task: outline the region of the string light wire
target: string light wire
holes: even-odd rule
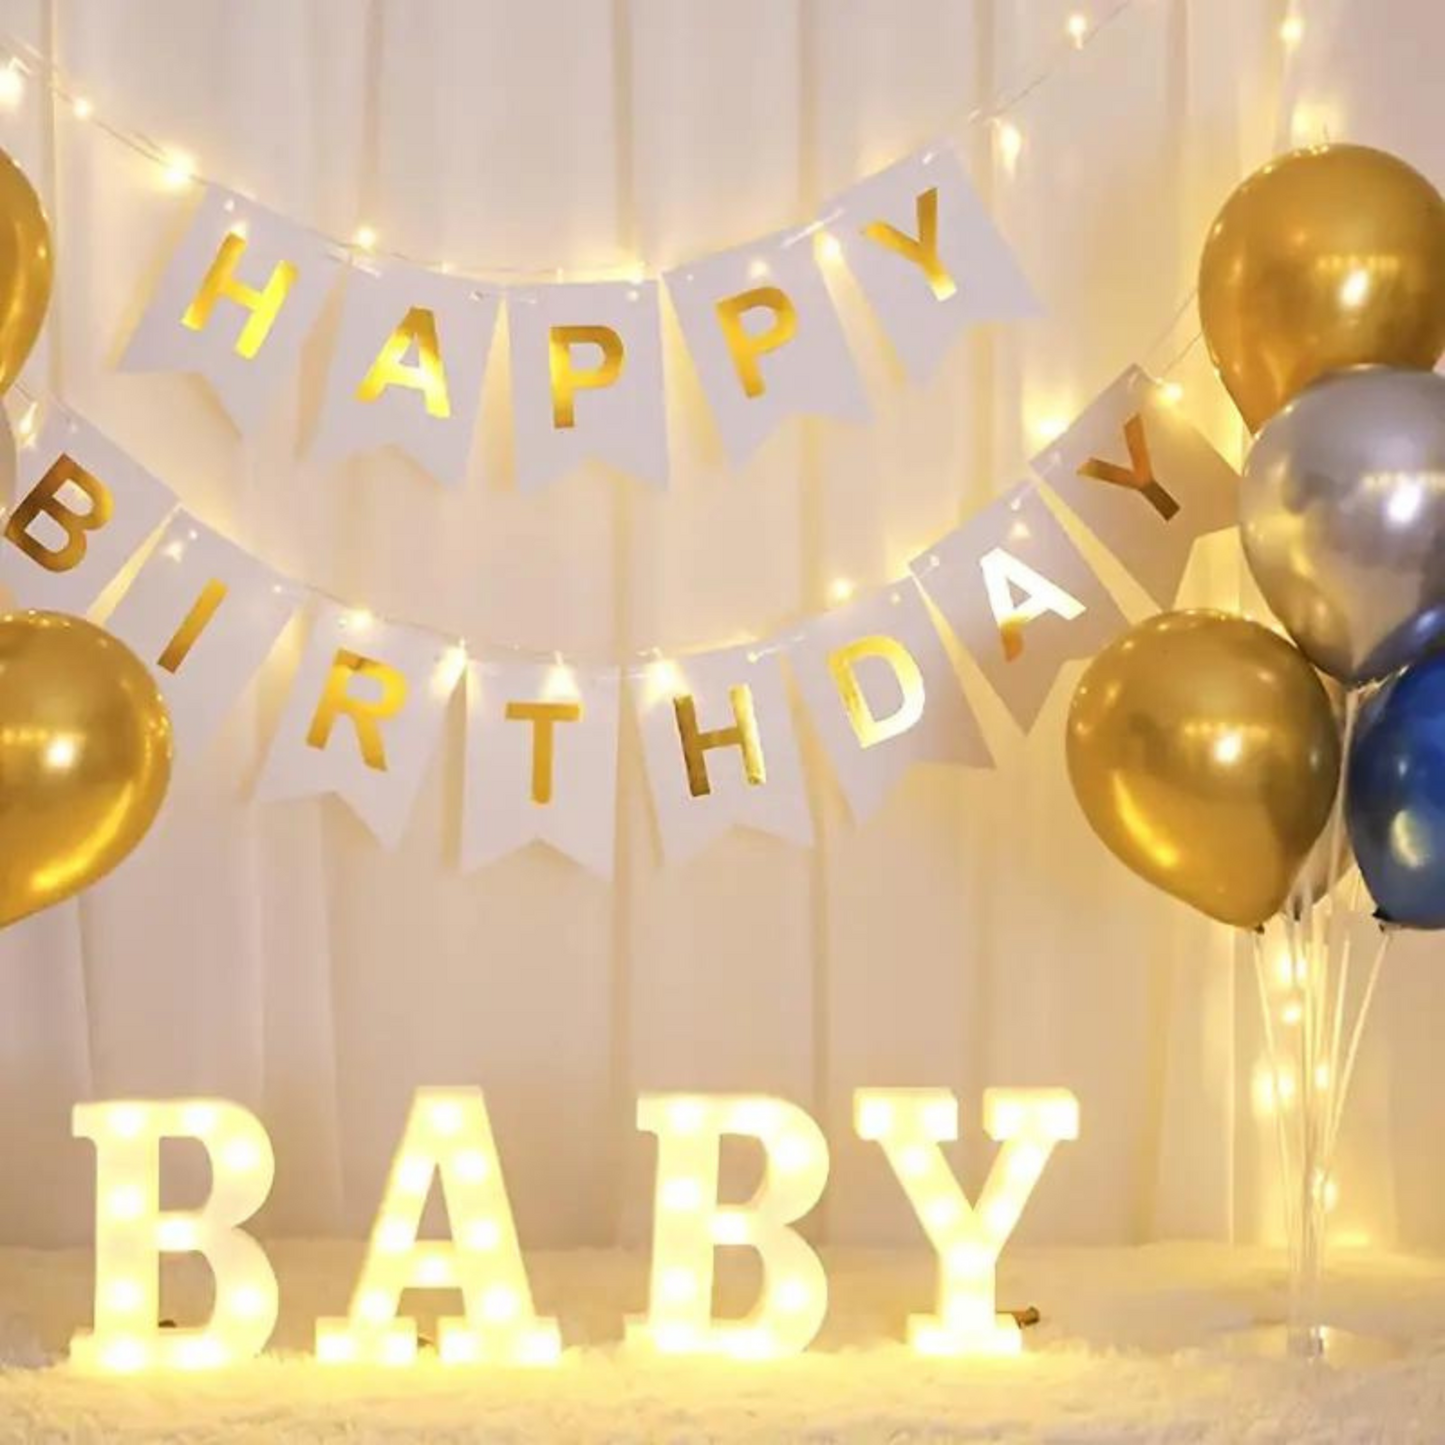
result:
[[[234,190],[202,172],[190,157],[112,119],[98,110],[88,94],[36,49],[14,35],[0,32],[0,57],[10,57],[0,76],[13,75],[13,85],[23,88],[25,77],[35,77],[80,120],[158,167],[167,185],[194,185]],[[1028,76],[988,104],[954,112],[939,130],[945,134],[962,122],[966,127],[1007,125],[1016,138],[1021,133],[1005,118],[1134,8],[1139,0],[1120,0],[1096,24],[1080,23],[1080,14],[1071,15],[1062,40]],[[363,223],[347,239],[305,224],[301,228],[322,239],[346,260],[385,258],[449,274],[460,272],[477,278],[500,276],[555,282],[567,276],[577,279],[641,279],[643,268],[635,258],[593,269],[519,268],[487,263],[460,267],[446,260],[429,260],[380,247],[375,229]],[[415,623],[387,614],[387,623],[436,636],[440,644],[461,648],[470,659],[502,654],[537,663],[600,670],[619,666],[616,658],[605,660],[496,640],[475,644],[432,625]],[[57,398],[43,398],[18,382],[11,388],[30,403],[17,427],[22,445],[33,444],[41,408],[61,414],[73,429],[80,424],[76,413]],[[698,645],[682,648],[645,647],[635,650],[621,667],[630,674],[664,659],[681,659],[714,651],[715,647]],[[1192,288],[1180,301],[1168,323],[1144,355],[1145,363],[1172,339],[1196,295]],[[339,594],[311,583],[285,579],[290,586],[353,614],[370,613]],[[790,245],[835,223],[844,213],[837,208],[788,233],[782,244]],[[795,642],[801,633],[791,632],[749,649],[748,658],[754,662]],[[1154,375],[1167,376],[1183,362],[1202,337],[1197,331]],[[843,601],[843,588],[835,583],[833,601]],[[894,578],[883,587],[905,585],[908,578]],[[847,597],[856,589],[847,582]],[[5,102],[0,81],[0,105]]]
[[[265,203],[203,171],[191,156],[118,121],[96,106],[89,91],[39,50],[14,33],[0,32],[0,57],[9,61],[0,71],[0,104],[5,104],[5,85],[15,88],[12,105],[28,77],[38,80],[79,119],[157,167],[165,184],[177,188],[192,184],[234,191],[261,206]],[[568,278],[579,280],[636,280],[645,274],[658,275],[674,266],[644,265],[635,257],[619,258],[615,263],[590,267],[517,267],[485,261],[462,265],[442,258],[427,258],[381,246],[375,228],[364,220],[346,237],[302,222],[299,228],[324,241],[333,252],[346,259],[361,256],[393,260],[426,269],[482,279],[506,277],[535,282],[555,282]],[[1096,42],[1126,13],[1134,9],[1141,0],[1120,0],[1099,19],[1080,31],[1075,14],[1063,28],[1059,39],[1046,49],[1040,63],[1013,87],[1000,90],[985,106],[961,107],[946,117],[937,132],[945,136],[956,129],[997,124]],[[819,220],[790,231],[785,244],[820,229]]]

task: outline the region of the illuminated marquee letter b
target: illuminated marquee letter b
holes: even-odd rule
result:
[[[73,1114],[73,1134],[94,1141],[96,1158],[95,1329],[72,1337],[71,1360],[81,1368],[128,1372],[151,1366],[203,1369],[236,1363],[261,1352],[277,1317],[277,1279],[259,1242],[237,1227],[259,1209],[269,1193],[275,1167],[270,1141],[258,1120],[241,1106],[221,1100],[129,1101],[76,1105]],[[201,1327],[161,1328],[158,1319],[160,1254],[200,1253],[215,1276],[214,1303],[209,1321]],[[199,1141],[211,1162],[210,1196],[196,1209],[163,1211],[160,1206],[161,1142],[167,1138]]]
[[[657,1136],[654,1240],[649,1308],[645,1318],[628,1321],[626,1341],[666,1353],[718,1354],[757,1360],[800,1352],[812,1341],[826,1313],[827,1282],[820,1256],[792,1226],[818,1202],[828,1177],[828,1149],[817,1123],[799,1107],[781,1099],[756,1096],[643,1095],[638,1101],[637,1126]],[[715,1252],[718,1246],[743,1246],[758,1254],[763,1284],[754,1310],[742,1320],[716,1320],[712,1307]],[[721,1137],[729,1133],[759,1140],[767,1163],[763,1182],[747,1204],[724,1206],[717,1200]]]

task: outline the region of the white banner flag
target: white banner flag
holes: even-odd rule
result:
[[[345,289],[342,314],[329,366],[325,396],[312,449],[313,458],[323,462],[387,445],[397,445],[442,483],[457,484],[465,477],[499,305],[499,294],[471,280],[398,263],[362,258],[354,262]]]
[[[777,653],[744,647],[657,661],[628,672],[663,853],[670,860],[686,860],[732,826],[747,826],[801,844],[810,844],[813,835],[797,741]]]
[[[1071,658],[1090,657],[1127,627],[1126,619],[1038,493],[1033,483],[1022,483],[987,506],[910,565],[920,583],[1023,729],[1031,727],[1062,665]]]
[[[318,598],[315,620],[259,781],[257,795],[262,801],[306,797],[332,792],[347,802],[386,848],[394,847],[402,836],[427,765],[439,739],[447,704],[465,666],[462,647],[428,631],[393,623]]]
[[[1036,470],[1139,580],[1161,608],[1172,608],[1196,538],[1235,525],[1238,514],[1238,475],[1170,400],[1165,388],[1137,367],[1130,367],[1031,463]]]
[[[207,378],[224,407],[242,431],[252,431],[264,418],[266,408],[281,382],[294,372],[302,344],[313,326],[340,262],[330,242],[239,195],[217,187],[208,187],[190,228],[171,260],[120,362],[121,370],[191,371]]]
[[[851,420],[865,420],[868,411],[861,382],[815,256],[813,235],[804,231],[775,235],[757,243],[702,259],[666,273],[667,286],[724,444],[733,463],[740,466],[785,417],[816,412]]]
[[[129,645],[152,669],[166,701],[179,752],[203,748],[264,660],[304,598],[305,592],[181,510],[175,514],[106,622],[107,629]]]
[[[861,820],[875,811],[898,778],[915,762],[938,762],[988,767],[993,761],[916,583],[910,578],[855,600],[810,622],[788,649],[789,662],[854,817]]]
[[[508,291],[507,303],[517,476],[521,491],[535,491],[589,458],[606,462],[661,488],[668,482],[668,454],[658,285],[656,281],[552,285]]]
[[[22,607],[84,615],[177,505],[169,489],[85,420],[59,406],[51,407],[35,441],[18,449],[16,495],[8,511],[0,552],[0,579]]]
[[[565,662],[473,661],[467,669],[467,723],[461,861],[464,870],[485,864],[540,839],[601,877],[611,879],[613,869],[618,747],[619,673],[617,669],[576,669]]]
[[[1014,257],[973,188],[957,152],[942,143],[916,153],[840,194],[822,211],[830,232],[839,241],[842,254],[912,377],[926,381],[956,337],[971,324],[1037,315],[1040,307]]]

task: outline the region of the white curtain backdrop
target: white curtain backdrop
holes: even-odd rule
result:
[[[520,5],[501,0],[2,0],[0,22],[75,77],[100,112],[193,155],[201,172],[334,234],[370,223],[388,247],[469,267],[585,268],[637,256],[653,269],[800,221],[829,193],[943,132],[963,141],[974,175],[1048,307],[1044,320],[970,336],[927,387],[910,387],[846,279],[838,288],[875,412],[870,424],[793,423],[738,472],[727,467],[669,323],[676,486],[667,495],[598,468],[526,497],[513,479],[504,346],[495,349],[470,479],[449,491],[390,453],[322,469],[299,459],[320,397],[327,326],[264,434],[242,441],[198,380],[117,374],[113,364],[195,200],[31,84],[0,134],[45,195],[57,234],[60,276],[47,334],[30,372],[169,481],[188,508],[280,569],[392,616],[471,636],[599,658],[746,638],[826,603],[831,578],[874,584],[1020,474],[1044,417],[1069,415],[1134,359],[1160,366],[1193,335],[1192,315],[1167,328],[1189,288],[1206,222],[1231,186],[1298,128],[1387,144],[1445,183],[1445,137],[1435,112],[1445,13],[1429,0],[1309,1],[1301,44],[1283,45],[1275,0],[1137,0],[1096,43],[1011,112],[1024,143],[1012,170],[966,111],[1021,86],[1064,35],[1071,0],[572,0]],[[637,1090],[678,1087],[780,1092],[816,1113],[835,1147],[818,1236],[850,1243],[916,1239],[916,1225],[875,1147],[850,1140],[850,1091],[860,1084],[947,1084],[963,1098],[959,1165],[972,1192],[992,1154],[977,1121],[986,1084],[1067,1084],[1081,1098],[1083,1140],[1058,1151],[1019,1237],[1089,1243],[1270,1234],[1273,1140],[1251,1108],[1256,998],[1229,936],[1129,877],[1090,836],[1064,780],[1061,730],[1071,668],[1027,741],[969,678],[999,763],[995,772],[918,770],[867,825],[854,827],[810,737],[817,848],[733,834],[684,867],[660,864],[632,722],[624,721],[617,874],[611,887],[538,847],[467,877],[456,870],[461,744],[458,709],[402,847],[389,855],[334,801],[256,806],[246,799],[298,650],[293,632],[208,755],[182,765],[162,820],[136,857],[88,896],[0,934],[0,1240],[41,1244],[87,1237],[91,1150],[69,1138],[69,1106],[83,1097],[220,1093],[258,1110],[277,1144],[278,1182],[262,1228],[274,1234],[360,1234],[367,1226],[414,1086],[471,1081],[487,1089],[524,1245],[609,1244],[646,1238],[652,1153],[631,1122]],[[1422,937],[1393,956],[1350,1116],[1338,1224],[1364,1238],[1419,1247],[1445,1242],[1445,1167],[1432,1080],[1445,987],[1440,946]],[[1193,413],[1233,455],[1241,438],[1196,346],[1178,373]],[[1196,557],[1186,600],[1245,603],[1232,538]],[[1112,572],[1122,602],[1138,614],[1141,594]]]

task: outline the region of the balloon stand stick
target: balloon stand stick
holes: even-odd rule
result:
[[[1253,931],[1251,938],[1268,1066],[1268,1095],[1275,1122],[1289,1266],[1289,1309],[1283,1350],[1293,1358],[1316,1359],[1344,1354],[1342,1338],[1324,1324],[1322,1294],[1328,1217],[1338,1193],[1333,1170],[1341,1123],[1364,1032],[1393,930],[1380,926],[1361,988],[1351,990],[1351,957],[1369,922],[1361,909],[1360,877],[1336,878],[1328,863],[1321,869],[1306,869],[1296,890],[1273,925]],[[1338,859],[1343,844],[1340,799],[1322,837],[1326,860]],[[1355,712],[1352,697],[1346,708],[1345,735],[1347,747]]]

